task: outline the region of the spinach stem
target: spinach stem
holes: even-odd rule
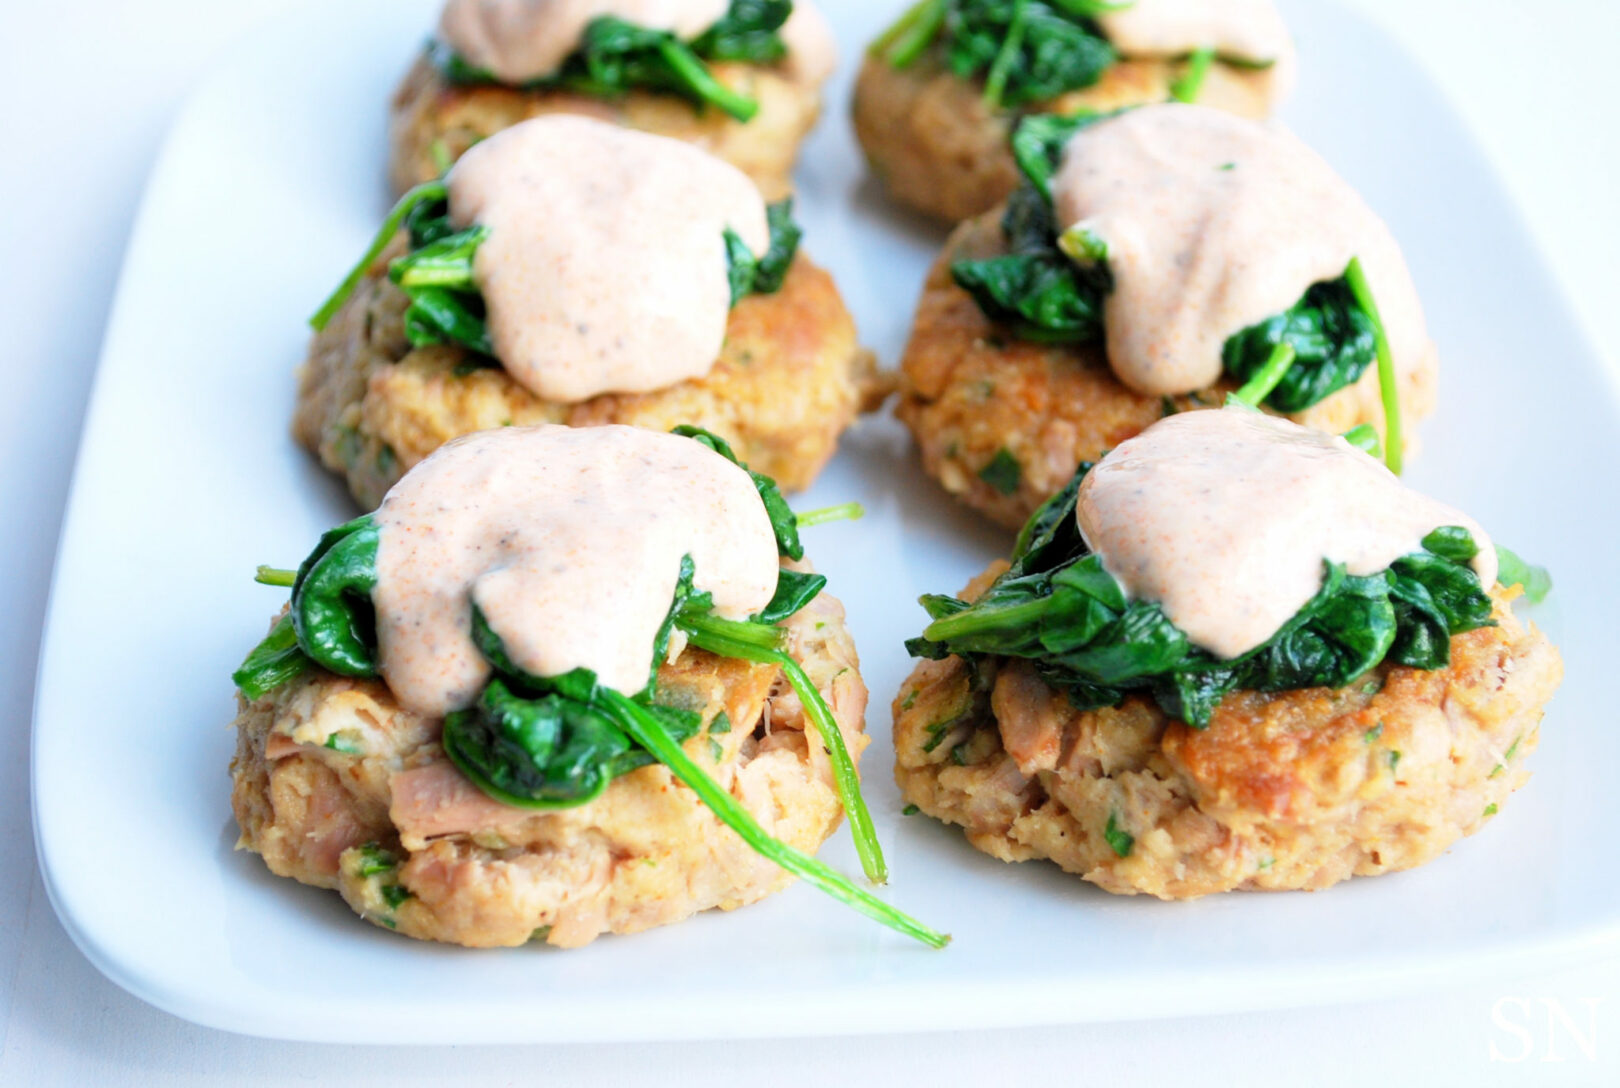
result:
[[[875,883],[886,883],[887,868],[869,811],[860,790],[859,779],[838,725],[825,701],[796,660],[783,650],[762,648],[749,643],[739,643],[703,630],[689,628],[679,620],[693,645],[723,656],[776,664],[782,669],[827,750],[837,792],[850,823],[852,837],[866,875]]]
[[[770,624],[746,621],[728,620],[710,613],[682,612],[676,616],[676,624],[697,644],[699,637],[760,649],[774,653],[780,651],[785,635],[781,629]],[[727,656],[746,656],[731,653]]]
[[[1292,344],[1281,340],[1273,349],[1267,360],[1255,374],[1237,391],[1230,396],[1236,400],[1256,409],[1275,388],[1295,362],[1296,352]]]
[[[839,727],[827,704],[797,661],[784,653],[781,667],[824,743],[834,775],[836,789],[850,822],[852,838],[866,876],[876,884],[886,884],[888,877],[888,870],[869,810],[864,799],[855,767]]]
[[[1027,0],[1014,0],[1013,12],[1007,34],[986,77],[984,101],[992,109],[999,109],[1008,76],[1021,48],[1026,22]]]
[[[1398,384],[1392,355],[1385,328],[1374,297],[1358,256],[1351,259],[1345,273],[1345,279],[1357,303],[1370,319],[1373,327],[1380,388],[1385,424],[1384,442],[1385,462],[1388,468],[1398,476],[1402,471],[1404,446]]]
[[[757,101],[731,89],[716,79],[703,62],[683,43],[671,36],[659,42],[657,48],[660,55],[701,100],[716,105],[724,112],[738,121],[746,122],[752,119],[758,109]]]
[[[402,287],[438,286],[450,289],[470,289],[474,288],[472,260],[468,257],[438,259],[428,258],[412,261],[401,272],[398,283]]]
[[[826,523],[847,520],[857,520],[864,516],[864,507],[858,502],[850,502],[821,508],[795,515],[797,524],[800,529],[817,526]]]
[[[1055,6],[1077,16],[1089,18],[1125,9],[1134,5],[1139,0],[1054,0]]]
[[[296,577],[296,570],[277,568],[261,564],[256,569],[255,582],[265,585],[284,587],[293,587]]]
[[[901,69],[909,66],[918,59],[937,35],[945,20],[948,10],[949,0],[919,0],[873,42],[868,51],[871,55],[881,56],[892,68]]]
[[[435,139],[429,147],[429,153],[434,165],[441,177],[448,172],[454,161],[448,149],[447,145],[443,139]]]
[[[1351,445],[1367,453],[1377,459],[1382,459],[1382,446],[1377,430],[1370,424],[1362,423],[1343,433],[1342,437]]]
[[[934,620],[923,632],[923,637],[931,641],[940,642],[1003,631],[1019,631],[1039,623],[1050,608],[1050,597],[1040,597],[1023,603],[994,608],[968,609]]]
[[[255,700],[297,677],[311,664],[310,658],[301,650],[291,613],[287,612],[280,616],[269,633],[248,655],[232,675],[233,682],[247,700]]]
[[[409,213],[418,205],[427,201],[445,199],[449,190],[443,180],[422,183],[404,194],[389,213],[367,250],[338,287],[310,319],[309,323],[318,332],[324,330],[333,316],[350,297],[367,271],[388,245]]]
[[[692,761],[659,720],[620,692],[604,688],[599,690],[600,705],[609,711],[622,729],[667,767],[757,853],[856,910],[893,929],[935,948],[943,948],[950,939],[859,887],[834,869],[770,836],[732,795]]]
[[[1074,262],[1083,266],[1092,266],[1105,263],[1108,257],[1108,248],[1106,242],[1098,236],[1087,223],[1082,222],[1069,227],[1060,234],[1057,241],[1057,247]]]
[[[1200,46],[1189,55],[1186,69],[1172,84],[1170,89],[1172,98],[1179,102],[1191,104],[1196,102],[1216,54],[1212,46]]]

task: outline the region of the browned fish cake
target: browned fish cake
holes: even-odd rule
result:
[[[900,395],[895,412],[916,438],[925,470],[961,501],[1009,528],[1019,528],[1036,508],[1068,481],[1081,461],[1092,461],[1168,413],[1221,405],[1234,386],[1224,382],[1189,395],[1170,398],[1144,396],[1122,385],[1108,365],[1102,344],[1041,344],[1018,339],[988,320],[970,294],[951,281],[950,262],[1004,252],[999,209],[959,225],[927,276],[901,366]],[[1384,419],[1375,370],[1370,367],[1359,382],[1288,418],[1327,431],[1340,433],[1364,422],[1383,432]],[[1401,394],[1403,418],[1410,423],[1433,412],[1438,374],[1433,354],[1404,378]],[[1408,451],[1415,449],[1408,426]]]
[[[519,945],[536,938],[564,948],[586,944],[602,933],[630,933],[681,920],[701,910],[744,906],[786,886],[792,877],[751,850],[661,764],[649,765],[615,779],[600,797],[576,808],[542,811],[506,806],[483,795],[448,761],[438,743],[441,722],[403,711],[382,681],[349,679],[314,670],[256,701],[239,700],[238,749],[232,764],[233,807],[241,832],[237,847],[259,853],[273,873],[336,891],[365,919],[413,937],[480,947]],[[728,732],[702,733],[686,743],[687,753],[725,786],[771,835],[810,855],[836,830],[843,816],[826,753],[807,727],[801,704],[776,667],[723,658],[690,647],[658,672],[659,700],[700,712],[707,729],[723,709],[732,727]],[[825,592],[783,625],[791,634],[790,650],[828,702],[853,759],[863,752],[866,691],[841,605]]]
[[[387,261],[403,252],[403,235],[378,261],[324,330],[313,337],[300,377],[293,427],[295,437],[345,480],[358,503],[370,510],[403,473],[448,440],[475,431],[510,425],[557,423],[579,426],[616,423],[666,431],[680,424],[700,425],[726,438],[751,468],[772,476],[788,491],[806,488],[834,452],[841,433],[859,413],[877,407],[890,388],[857,341],[853,321],[831,277],[800,253],[777,293],[749,295],[732,309],[720,357],[709,374],[649,393],[601,395],[573,405],[542,400],[500,369],[469,365],[470,353],[448,344],[413,349],[404,334],[405,294],[386,278]]]
[[[716,109],[705,109],[676,96],[635,90],[620,98],[604,99],[556,89],[529,90],[493,84],[463,86],[451,84],[426,54],[410,68],[391,101],[389,132],[389,180],[397,194],[442,175],[445,158],[453,162],[473,144],[519,122],[549,113],[575,113],[695,144],[747,173],[770,201],[791,193],[791,175],[800,143],[818,119],[821,93],[816,85],[796,78],[786,69],[734,62],[710,63],[709,68],[719,82],[754,99],[760,108],[748,122],[741,122]]]
[[[919,663],[895,699],[896,778],[905,799],[936,818],[962,826],[974,847],[1008,862],[1045,858],[1110,892],[1182,899],[1228,890],[1322,889],[1341,880],[1419,866],[1481,828],[1528,777],[1524,760],[1536,748],[1543,709],[1562,678],[1561,656],[1538,629],[1521,624],[1508,604],[1518,591],[1493,589],[1496,625],[1453,636],[1450,665],[1434,672],[1385,664],[1347,688],[1230,694],[1202,732],[1170,718],[1149,698],[1130,697],[1118,708],[1077,711],[1025,663],[1004,661],[975,684],[961,657]],[[1007,565],[998,562],[968,588],[976,596]]]
[[[935,48],[908,67],[898,70],[879,57],[865,56],[857,79],[852,108],[856,135],[874,172],[898,202],[951,224],[994,208],[1017,187],[1019,175],[1008,145],[1016,120],[1028,113],[1067,113],[1085,109],[1104,111],[1169,100],[1171,85],[1186,66],[1180,61],[1157,59],[1123,59],[1110,66],[1096,85],[1015,111],[990,109],[983,100],[983,81],[958,78],[945,66]],[[1247,117],[1264,118],[1274,108],[1279,75],[1272,69],[1246,69],[1218,62],[1209,68],[1198,103]]]

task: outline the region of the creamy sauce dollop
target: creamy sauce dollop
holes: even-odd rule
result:
[[[1262,66],[1291,59],[1293,51],[1292,39],[1272,0],[1137,0],[1131,6],[1094,17],[1101,32],[1123,57],[1180,57],[1202,47],[1213,47],[1220,57]]]
[[[472,604],[477,605],[517,666],[535,675],[556,676],[578,667],[593,670],[601,682],[628,694],[645,688],[653,663],[653,641],[670,607],[683,555],[693,557],[696,588],[712,593],[718,615],[742,619],[768,605],[778,580],[779,558],[769,518],[748,473],[690,438],[620,426],[577,428],[543,425],[481,432],[456,439],[417,465],[390,490],[375,516],[379,529],[375,602],[382,675],[403,706],[422,715],[438,716],[473,704],[492,672],[471,639]]]
[[[1471,565],[1487,588],[1495,582],[1498,562],[1490,538],[1471,517],[1407,488],[1383,464],[1337,437],[1247,409],[1228,408],[1172,415],[1117,446],[1088,473],[1078,494],[1077,518],[1082,535],[1130,598],[1158,602],[1169,620],[1199,646],[1220,658],[1233,658],[1264,643],[1321,589],[1324,558],[1343,564],[1352,575],[1372,575],[1419,548],[1424,537],[1438,526],[1464,526],[1480,550]]]
[[[794,0],[792,12],[778,32],[787,50],[785,61],[788,71],[802,84],[817,86],[830,77],[837,65],[837,48],[833,30],[825,15],[809,0]]]
[[[570,53],[577,48],[586,26],[595,18],[609,14],[645,28],[671,31],[686,39],[702,33],[726,13],[730,0],[448,0],[441,13],[439,37],[471,66],[489,71],[500,82],[518,84],[554,75]]]
[[[1106,243],[1114,288],[1105,301],[1106,346],[1111,367],[1125,385],[1147,395],[1180,394],[1208,387],[1222,374],[1221,349],[1231,334],[1292,308],[1313,283],[1338,279],[1352,258],[1359,256],[1385,325],[1397,374],[1404,377],[1427,367],[1434,352],[1411,273],[1391,232],[1355,191],[1303,142],[1279,127],[1192,105],[1164,104],[1141,107],[1083,129],[1067,145],[1052,191],[1059,226],[1085,225]]]
[[[487,323],[495,354],[513,379],[544,399],[572,404],[606,392],[648,392],[703,375],[711,369],[722,346],[731,308],[724,231],[729,226],[755,254],[764,254],[769,242],[765,204],[755,185],[739,169],[683,142],[570,115],[550,115],[519,123],[473,146],[448,174],[450,218],[459,228],[481,223],[491,232],[474,257],[474,276],[487,305]]]

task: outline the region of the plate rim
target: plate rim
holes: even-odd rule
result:
[[[30,811],[38,868],[53,910],[74,944],[103,975],[134,996],[170,1014],[204,1026],[262,1038],[369,1045],[397,1044],[402,1027],[392,1006],[351,1007],[329,1032],[309,1013],[266,1017],[245,990],[222,1002],[219,993],[146,975],[82,924],[54,878],[41,815],[40,766],[37,753],[49,666],[59,652],[56,633],[65,544],[82,518],[84,454],[106,405],[105,379],[107,358],[133,349],[125,348],[130,270],[145,258],[156,203],[206,95],[239,54],[251,53],[260,32],[306,21],[321,6],[308,1],[280,11],[227,46],[194,83],[168,127],[142,188],[90,387],[53,560],[36,667],[30,727]],[[1358,970],[1347,963],[1325,964],[1327,973],[1280,976],[1274,968],[1260,968],[1217,1004],[1204,991],[1229,987],[1236,972],[1221,967],[1215,983],[1198,983],[1196,969],[1156,974],[1139,989],[1108,992],[1108,1010],[1097,1011],[1088,993],[1098,980],[1079,977],[1032,987],[1022,981],[979,985],[987,1000],[972,1012],[974,1028],[991,1029],[1251,1012],[1385,998],[1499,978],[1509,974],[1566,967],[1592,956],[1620,956],[1619,908],[1607,919],[1544,932],[1541,938],[1511,939],[1483,951],[1453,952],[1403,966],[1387,959]],[[962,1023],[920,1011],[921,981],[869,986],[889,1003],[889,1018],[871,1022],[860,1008],[836,1001],[839,985],[809,1004],[826,1013],[820,1020],[804,1016],[805,993],[774,994],[761,1007],[796,1015],[721,1021],[679,1009],[627,1032],[620,1023],[607,1030],[590,1023],[594,1011],[556,1018],[537,1031],[520,1005],[500,1016],[479,1005],[449,1011],[441,1004],[409,1026],[413,1042],[452,1045],[774,1038],[961,1030]],[[1515,217],[1510,229],[1529,247],[1568,332],[1595,361],[1616,418],[1620,418],[1620,369],[1602,351],[1565,292],[1523,210],[1493,167],[1487,178]],[[1405,46],[1370,18],[1333,0],[1327,6],[1373,32],[1436,92],[1459,136],[1489,164],[1480,143],[1446,94]],[[828,115],[821,123],[842,124],[844,119]]]

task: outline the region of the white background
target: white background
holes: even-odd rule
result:
[[[636,1083],[1003,1083],[1014,1078],[1096,1083],[1393,1084],[1620,1083],[1620,960],[1397,1002],[1192,1020],[987,1033],[818,1040],[489,1049],[351,1048],[271,1043],[200,1029],[146,1007],[106,982],[76,952],[53,917],[36,872],[28,817],[27,738],[38,637],[61,509],[105,316],[142,184],[175,108],[221,46],[297,0],[89,0],[29,4],[0,0],[0,326],[7,337],[0,372],[0,749],[0,1085],[253,1083],[419,1084]],[[1611,0],[1352,0],[1425,61],[1501,173],[1587,329],[1611,363],[1620,363],[1620,124],[1613,107],[1620,6]],[[1563,1025],[1549,1025],[1548,1001],[1566,1010],[1579,1034],[1595,1033],[1596,1058],[1589,1059]],[[1594,485],[1614,497],[1611,466],[1594,466]],[[837,103],[825,123],[843,123]]]

